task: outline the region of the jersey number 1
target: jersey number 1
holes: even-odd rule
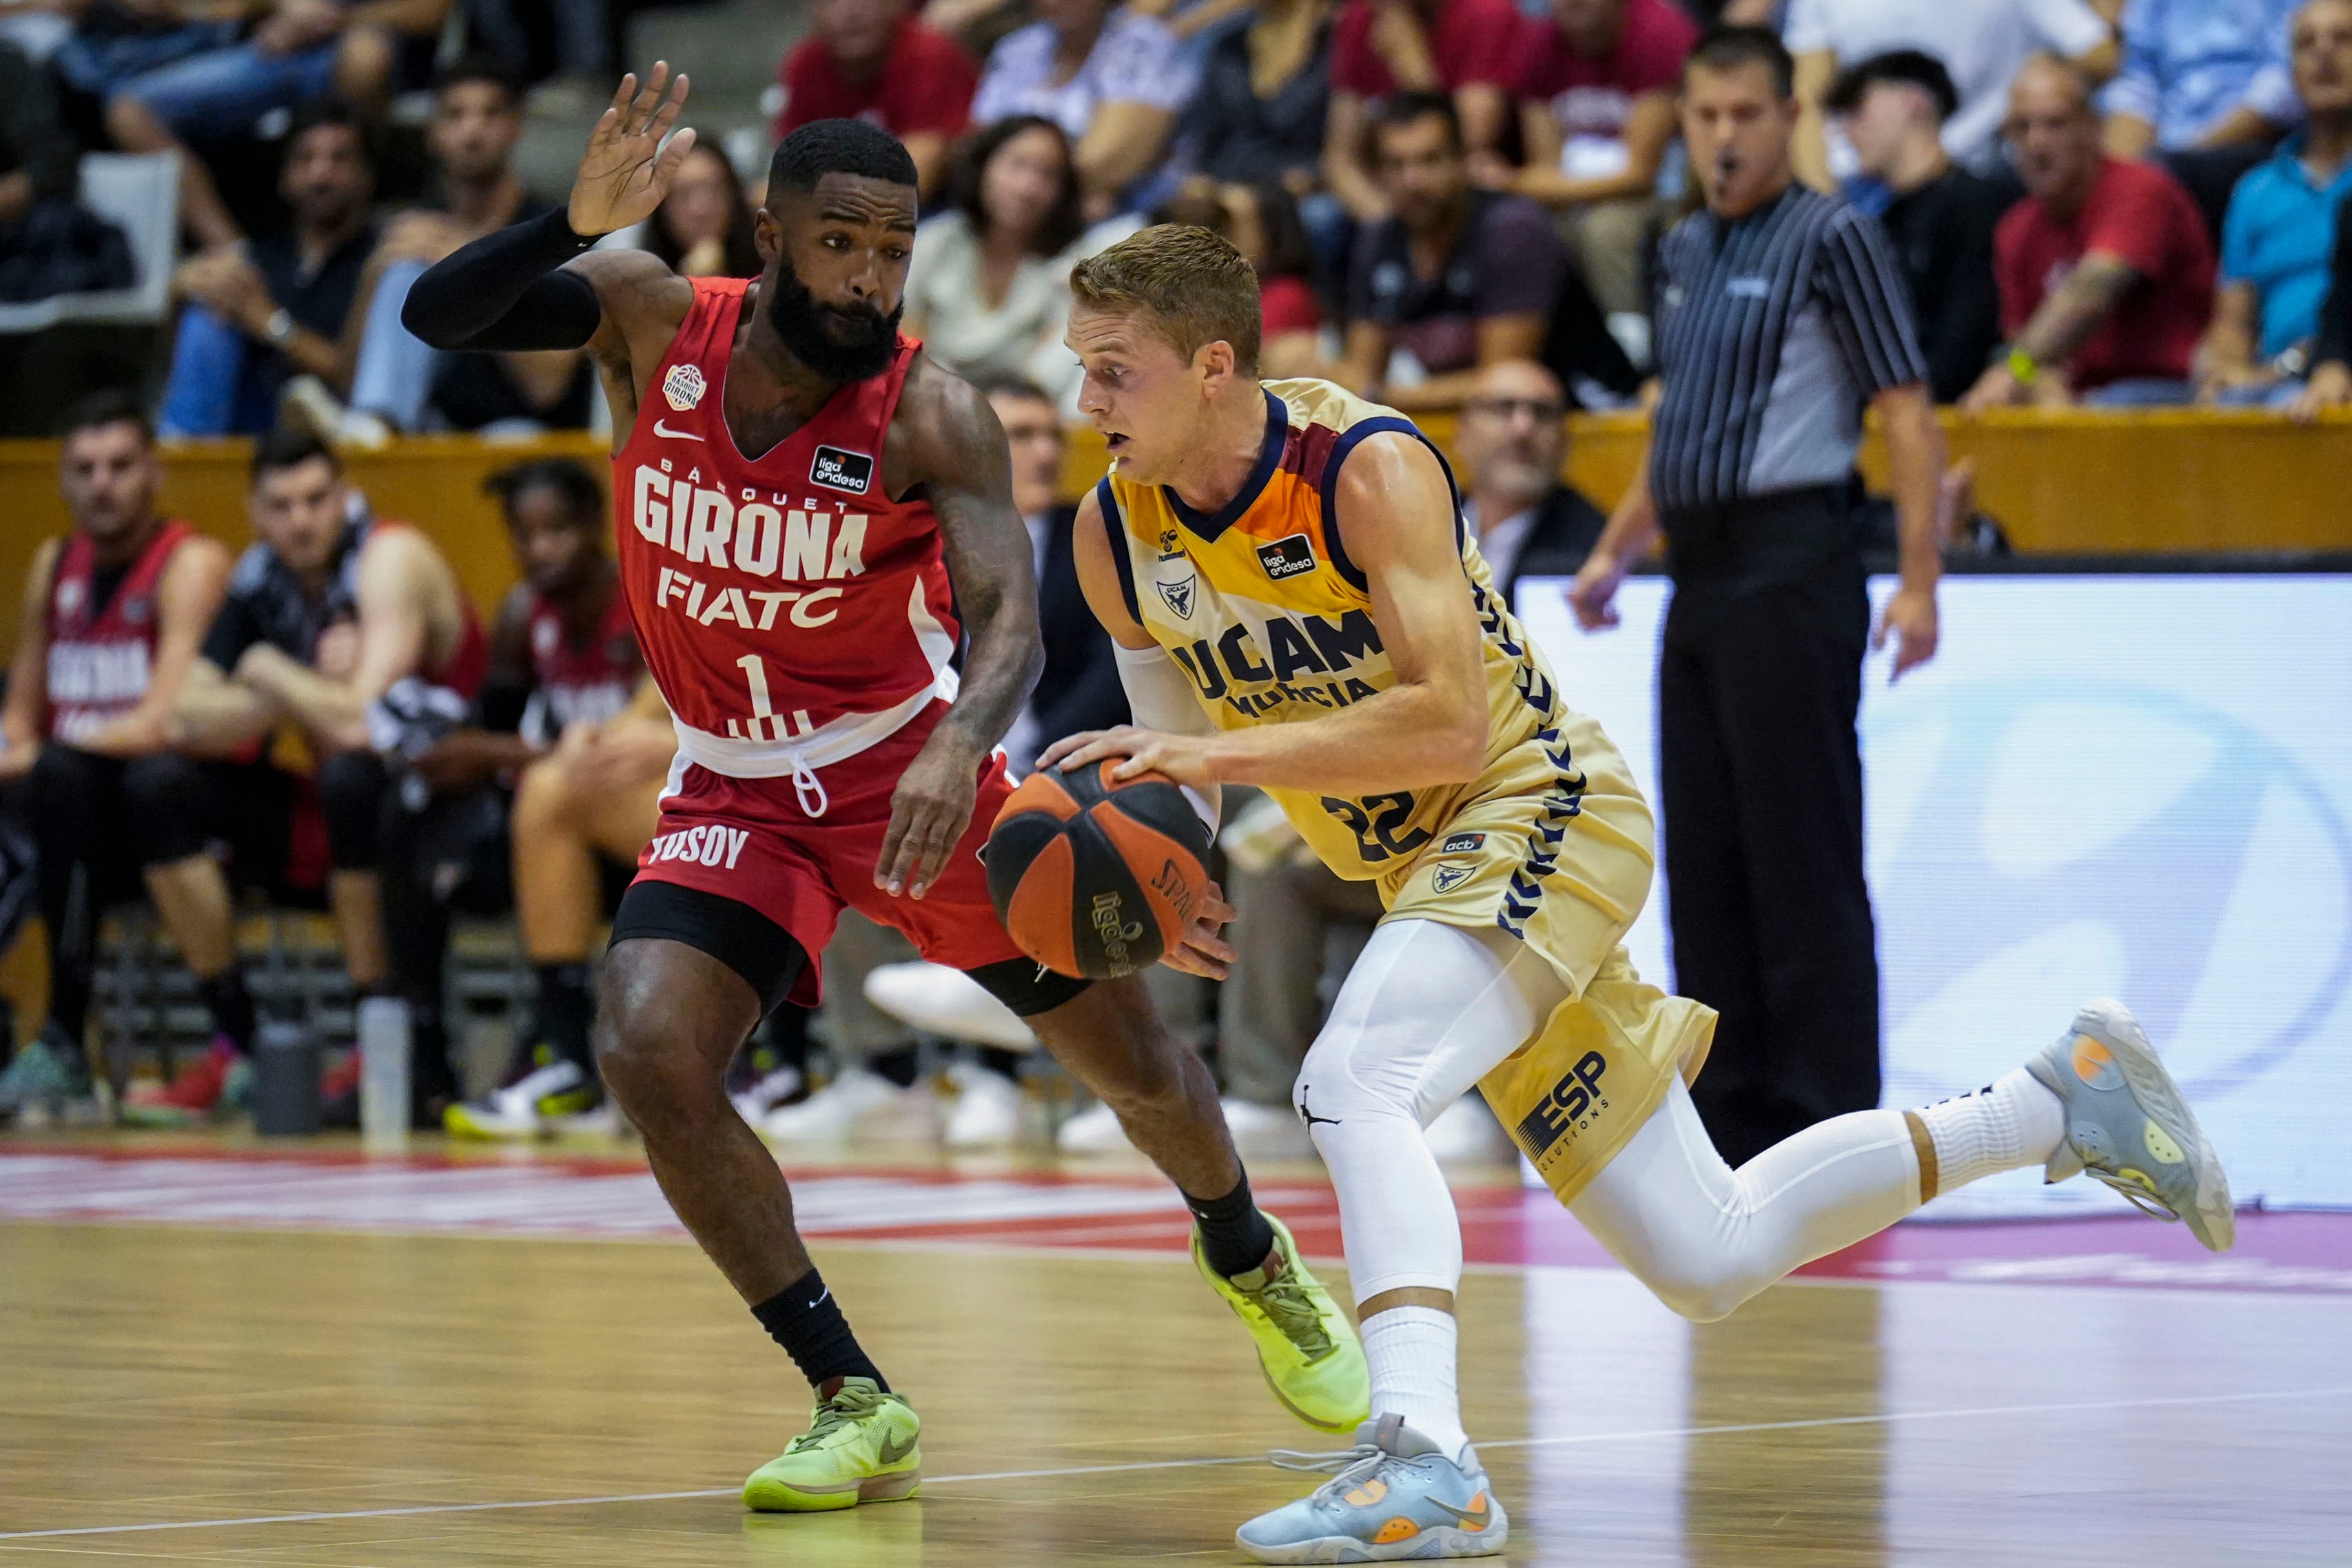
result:
[[[780,741],[808,734],[814,727],[805,710],[795,710],[790,725],[774,713],[762,662],[758,654],[745,654],[736,662],[746,676],[751,709],[748,736],[744,732],[744,721],[729,719],[730,737],[755,740]]]

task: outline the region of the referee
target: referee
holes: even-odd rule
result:
[[[1620,507],[1570,593],[1586,630],[1614,624],[1612,593],[1663,527],[1675,590],[1662,643],[1658,701],[1665,866],[1677,988],[1721,1013],[1713,1057],[1694,1095],[1717,1146],[1734,1166],[1811,1123],[1878,1103],[1878,972],[1864,861],[1862,779],[1856,725],[1864,649],[1896,636],[1895,675],[1932,656],[1937,638],[1935,507],[1942,447],[1896,258],[1874,220],[1793,182],[1790,147],[1797,116],[1790,55],[1769,30],[1723,26],[1705,37],[1684,67],[1682,130],[1707,204],[1663,241],[1658,340],[1662,386],[1644,475]],[[1901,538],[1902,585],[1872,638],[1864,572],[1848,527],[1846,497],[1866,406],[1879,411],[1888,441]]]

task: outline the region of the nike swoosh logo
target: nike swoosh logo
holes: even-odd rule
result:
[[[1476,1500],[1480,1505],[1475,1511],[1457,1508],[1433,1497],[1429,1497],[1424,1500],[1474,1531],[1483,1531],[1492,1521],[1492,1506],[1482,1497]]]
[[[905,1458],[917,1446],[918,1438],[917,1435],[908,1435],[902,1443],[886,1438],[879,1450],[879,1463],[885,1466],[895,1464]]]
[[[658,417],[654,428],[657,436],[698,441],[701,441],[705,438],[698,434],[668,428]]]
[[[813,1310],[829,1298],[830,1289],[829,1284],[821,1293],[819,1297],[807,1303],[807,1310]]]

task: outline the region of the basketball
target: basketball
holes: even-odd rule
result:
[[[1015,943],[1036,962],[1065,976],[1109,979],[1144,969],[1181,939],[1205,883],[1209,831],[1177,783],[1154,771],[1116,782],[1108,776],[1121,759],[1112,758],[1066,773],[1051,768],[1034,774],[1016,788],[997,816],[984,853],[992,904]]]

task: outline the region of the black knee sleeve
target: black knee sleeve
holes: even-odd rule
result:
[[[610,942],[614,946],[628,939],[647,938],[675,941],[698,949],[734,970],[758,995],[762,1014],[774,1010],[789,995],[808,964],[808,954],[787,931],[752,907],[711,893],[656,880],[641,879],[627,888],[613,923]]]
[[[131,848],[139,864],[145,866],[171,864],[204,852],[210,837],[203,810],[207,792],[200,764],[178,754],[165,753],[131,759],[123,766],[122,789]]]
[[[339,871],[373,870],[381,863],[379,838],[384,799],[390,789],[390,776],[382,760],[372,751],[348,751],[326,759],[317,769],[316,785],[327,827],[332,864]]]
[[[1020,1018],[1028,1019],[1054,1009],[1078,997],[1093,984],[1091,980],[1061,975],[1024,957],[986,966],[965,972]]]

